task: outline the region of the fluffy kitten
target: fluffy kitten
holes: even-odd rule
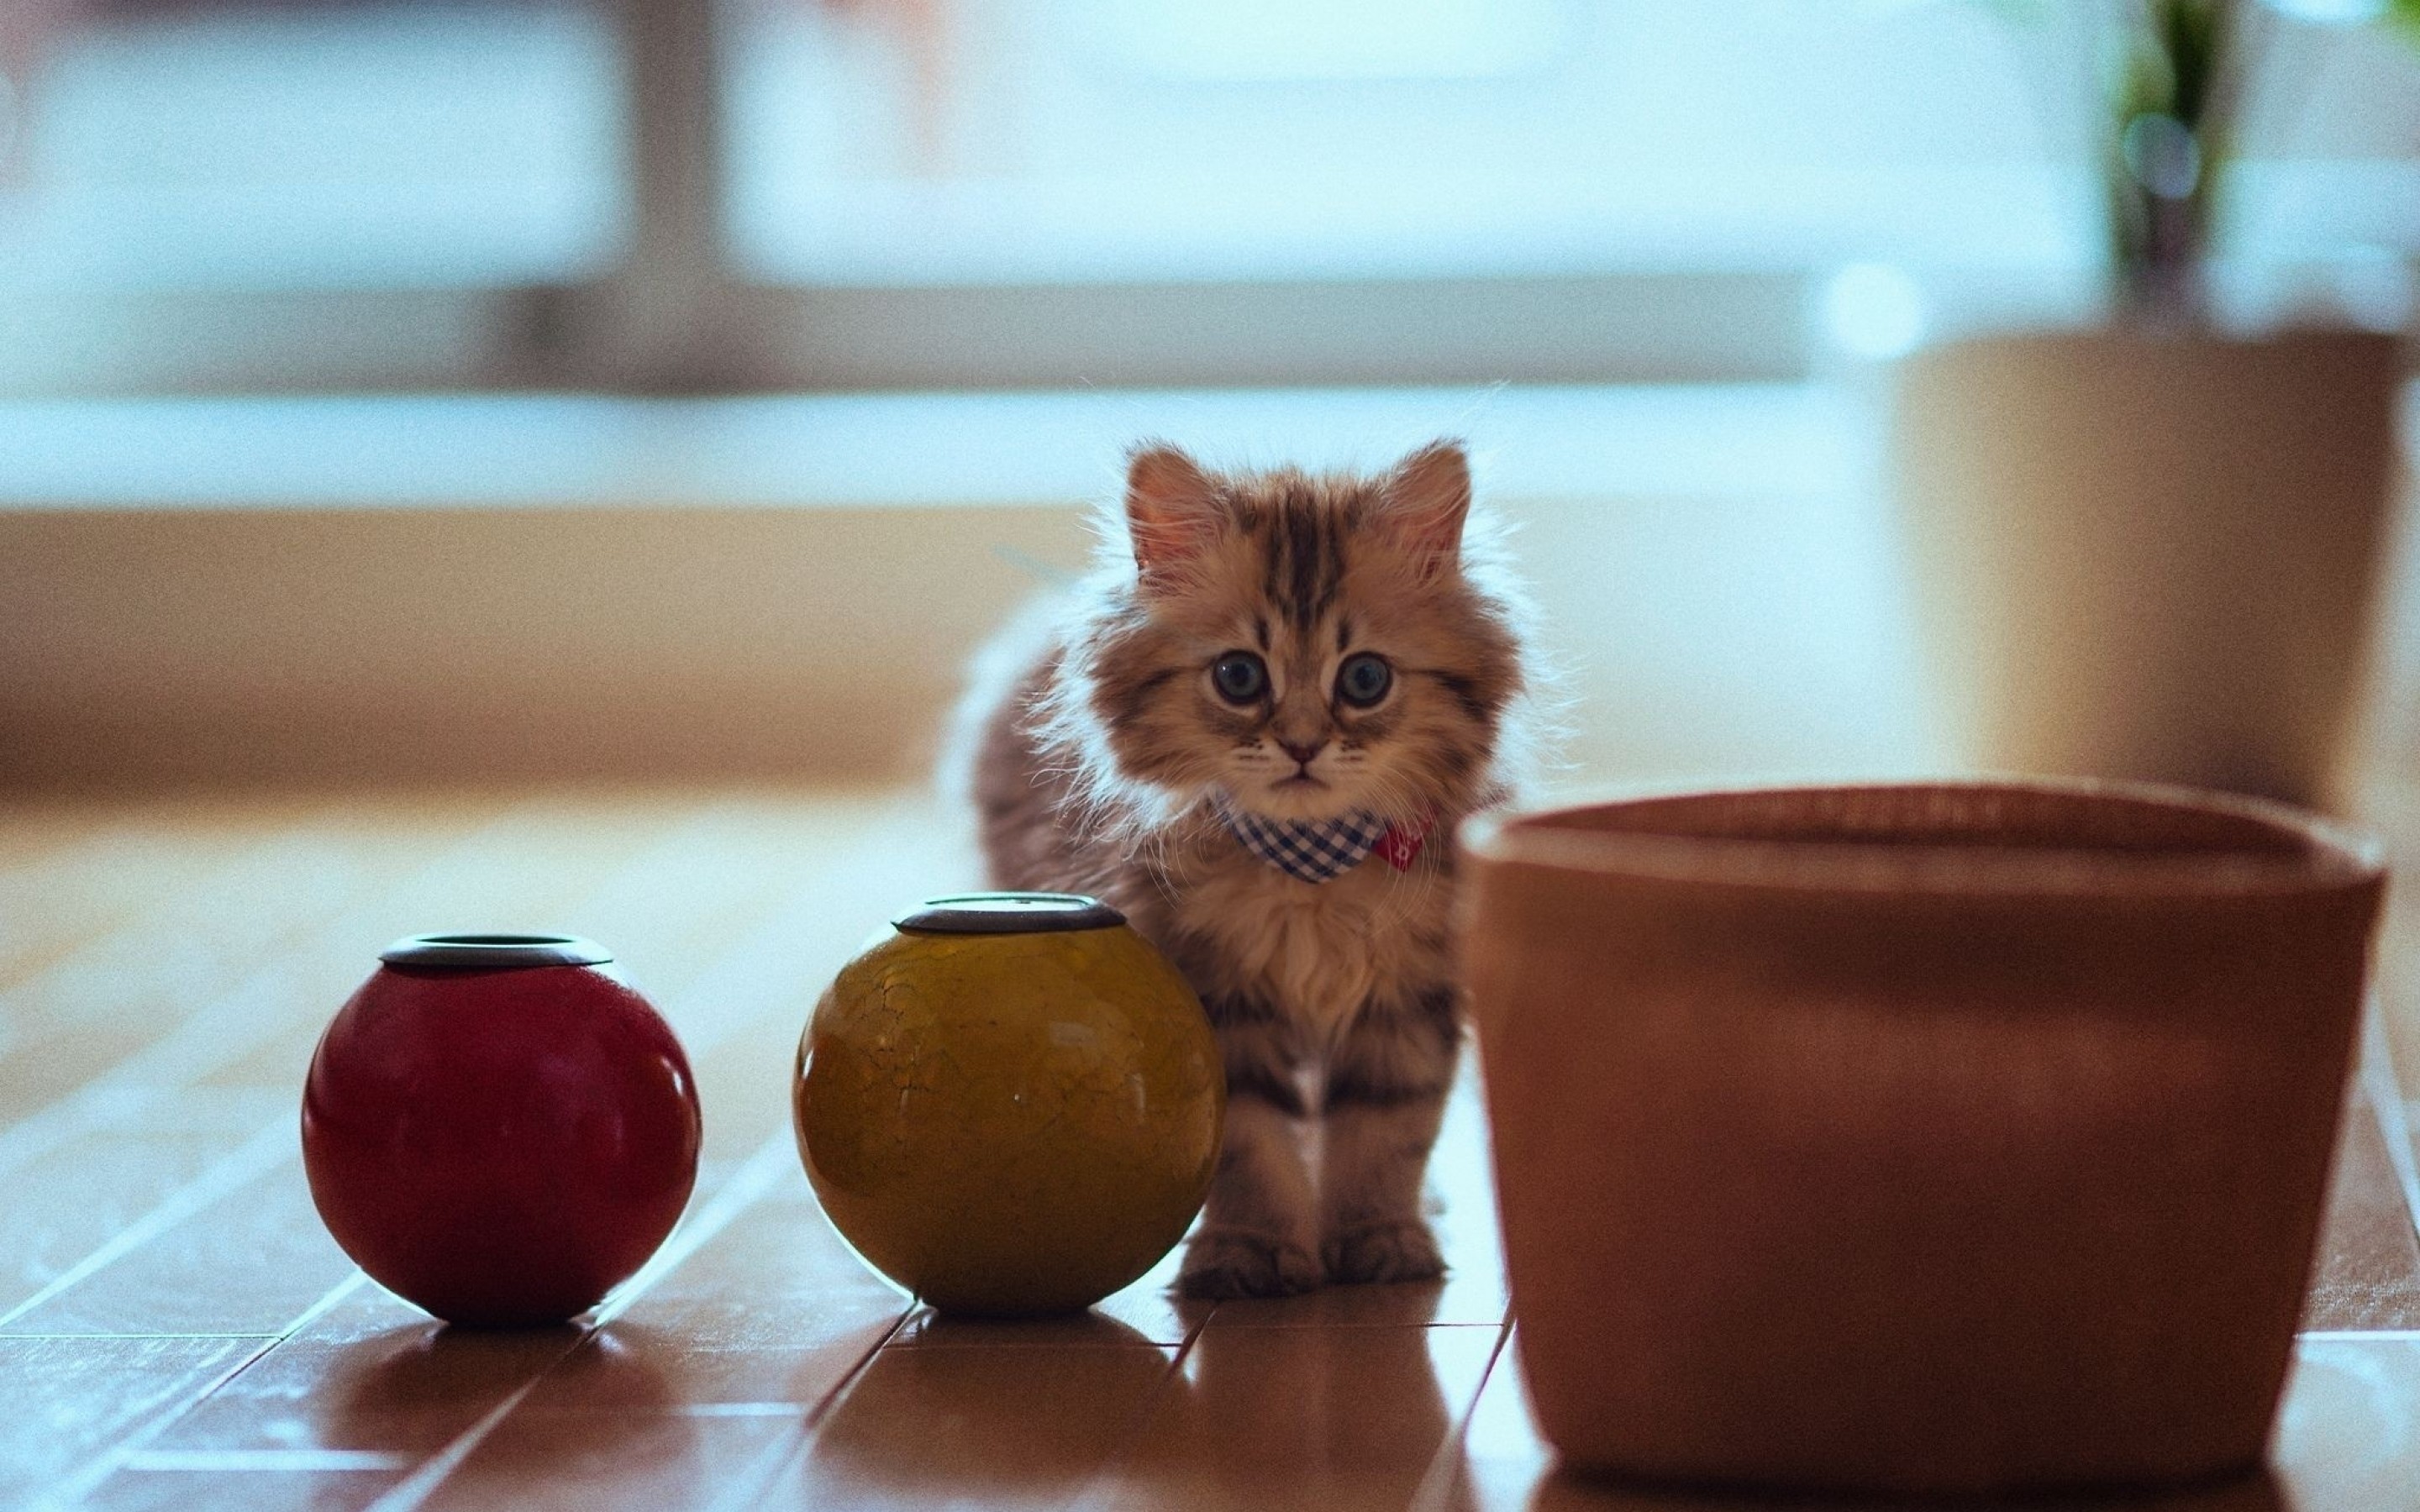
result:
[[[1420,1209],[1421,1181],[1459,1051],[1460,1021],[1448,938],[1454,824],[1503,796],[1508,711],[1524,691],[1522,650],[1506,571],[1478,538],[1464,548],[1471,482],[1462,448],[1440,441],[1375,478],[1207,473],[1180,450],[1151,445],[1131,455],[1121,548],[1048,626],[1047,641],[975,699],[973,788],[994,887],[1091,893],[1112,903],[1176,963],[1203,998],[1223,1052],[1230,1098],[1224,1149],[1202,1224],[1190,1241],[1179,1286],[1202,1297],[1287,1294],[1322,1284],[1432,1278],[1444,1267]],[[1340,818],[1358,821],[1357,845],[1387,830],[1366,857],[1325,881],[1306,880],[1246,846],[1242,834]],[[1303,1139],[1311,1118],[1325,1120],[1315,1176]]]

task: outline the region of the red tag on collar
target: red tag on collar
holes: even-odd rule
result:
[[[1417,827],[1407,829],[1398,825],[1390,825],[1373,847],[1398,872],[1408,871],[1420,854],[1427,837],[1436,821],[1432,817],[1419,822]]]

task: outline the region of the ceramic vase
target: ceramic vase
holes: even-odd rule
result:
[[[970,1316],[1024,1317],[1078,1312],[1138,1279],[1179,1242],[1205,1199],[1220,1150],[1226,1090],[1218,1044],[1199,999],[1177,968],[1109,905],[1081,895],[994,892],[927,899],[845,966],[818,1002],[801,1039],[793,1079],[793,1120],[806,1173],[834,1227],[870,1266],[935,1308]]]
[[[449,1322],[481,1327],[556,1324],[594,1307],[645,1263],[675,1227],[694,1186],[702,1139],[701,1111],[687,1056],[668,1024],[596,942],[569,935],[429,934],[401,939],[380,954],[380,966],[340,1010],[319,1041],[306,1078],[302,1115],[302,1158],[315,1204],[338,1244],[380,1284]]]

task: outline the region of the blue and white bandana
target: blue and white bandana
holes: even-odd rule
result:
[[[1220,801],[1213,805],[1228,830],[1245,849],[1262,860],[1307,883],[1323,884],[1357,866],[1375,848],[1399,871],[1407,870],[1419,852],[1428,825],[1410,832],[1368,810],[1355,810],[1337,818],[1316,821],[1275,820],[1236,810]]]

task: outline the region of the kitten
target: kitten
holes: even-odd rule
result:
[[[1509,714],[1526,690],[1514,592],[1480,532],[1464,547],[1471,482],[1462,448],[1440,441],[1375,478],[1208,473],[1178,449],[1147,445],[1130,456],[1122,547],[1047,628],[1047,642],[970,703],[974,795],[994,887],[1091,893],[1113,903],[1184,972],[1204,1001],[1223,1053],[1229,1097],[1224,1148],[1210,1197],[1179,1274],[1181,1290],[1208,1297],[1287,1294],[1323,1284],[1433,1278],[1444,1266],[1420,1208],[1423,1173],[1454,1072],[1461,1032],[1449,935],[1453,825],[1469,811],[1504,799]],[[1323,1120],[1316,1177],[1306,1161],[1307,1119]]]

